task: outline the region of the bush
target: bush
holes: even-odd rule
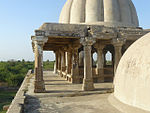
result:
[[[9,86],[20,86],[26,74],[29,69],[33,69],[34,65],[33,64],[35,63],[31,62],[26,62],[23,60],[21,61],[12,61],[4,62],[0,62],[0,82],[7,82]]]
[[[29,69],[34,69],[34,62],[27,61],[23,60],[22,61],[18,61],[10,60],[12,61],[4,62],[0,62],[0,82],[7,82],[9,86],[20,86],[25,76]],[[52,61],[47,61],[43,62],[44,68],[43,66],[44,70],[49,70],[53,69],[54,62]]]

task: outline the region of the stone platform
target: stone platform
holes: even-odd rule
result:
[[[93,91],[82,91],[82,84],[73,84],[69,83],[63,78],[49,71],[44,71],[44,79],[46,90],[46,92],[44,93],[34,93],[33,90],[33,85],[34,77],[30,79],[30,81],[27,93],[26,92],[26,97],[27,97],[25,101],[24,112],[27,113],[72,113],[100,113],[122,113],[119,111],[110,104],[108,100],[108,97],[112,91],[112,83],[98,83],[94,84],[95,88],[95,90]]]

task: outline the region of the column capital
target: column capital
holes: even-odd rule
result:
[[[40,45],[44,45],[48,40],[48,37],[42,36],[35,36],[31,38],[33,43],[36,44]]]
[[[125,44],[126,40],[125,38],[115,38],[113,39],[112,40],[112,44],[115,46],[123,46],[121,45]]]
[[[85,37],[80,39],[80,43],[84,46],[91,46],[96,42],[95,38],[91,37]]]
[[[94,46],[97,50],[101,50],[104,49],[105,45],[100,43],[96,43]]]
[[[40,36],[35,36],[30,39],[32,39],[33,47],[33,51],[34,53],[36,48],[37,50],[38,48],[39,54],[42,54],[44,44],[48,41],[48,37]]]

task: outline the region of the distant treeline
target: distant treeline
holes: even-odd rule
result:
[[[19,61],[21,60],[17,61],[12,60],[10,61],[5,62],[1,61],[0,64],[0,82],[4,82],[8,84],[8,86],[20,86],[25,76],[29,69],[34,69],[34,62],[30,61],[24,61],[26,60]],[[54,62],[52,61],[47,61],[49,60],[45,61],[43,64],[44,68],[44,70],[52,70],[53,68],[53,66]]]

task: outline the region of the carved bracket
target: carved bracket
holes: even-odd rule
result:
[[[96,41],[96,39],[92,37],[85,37],[80,39],[80,43],[84,46],[92,46]]]
[[[112,44],[115,46],[123,46],[121,45],[125,44],[126,40],[125,38],[114,38],[116,39],[112,39]]]

